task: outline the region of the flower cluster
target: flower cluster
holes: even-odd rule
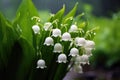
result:
[[[69,27],[71,28],[63,32],[62,32],[60,28],[53,26],[51,22],[48,22],[44,24],[43,28],[43,32],[49,32],[50,35],[45,37],[45,39],[43,45],[47,46],[50,47],[48,46],[53,46],[53,52],[54,54],[57,53],[59,54],[57,59],[56,62],[61,63],[73,62],[74,65],[69,65],[71,66],[70,69],[71,70],[81,73],[82,73],[82,68],[81,64],[89,64],[89,58],[92,54],[92,50],[93,50],[95,45],[94,41],[90,40],[86,40],[85,37],[80,37],[78,34],[76,37],[72,37],[71,34],[78,33],[79,35],[79,29],[77,25],[73,24]],[[46,60],[40,59],[39,59],[37,63],[37,68],[41,68],[42,69],[46,68],[45,61]],[[38,34],[42,33],[40,31],[40,27],[37,25],[35,25],[32,27],[34,34]],[[68,51],[66,54],[64,50],[67,46],[68,47]],[[65,45],[64,45],[65,42],[69,42],[71,44]],[[72,59],[70,60],[66,59],[69,57]],[[57,38],[57,41],[55,41],[55,38]]]

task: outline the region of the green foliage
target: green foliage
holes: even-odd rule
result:
[[[76,3],[74,7],[64,18],[65,19],[69,18],[70,17],[74,17],[75,14],[77,9],[78,3]]]
[[[31,1],[32,0],[23,0],[18,10],[17,9],[17,14],[15,19],[13,23],[13,28],[14,26],[15,30],[20,30],[21,34],[18,34],[18,37],[22,36],[23,37],[29,42],[29,44],[33,45],[32,44],[32,41],[33,43],[32,38],[33,38],[32,35],[32,31],[31,27],[36,23],[32,21],[31,18],[31,17],[36,16],[38,16],[38,13],[36,9]]]
[[[120,14],[119,12],[115,14],[114,13],[112,18],[98,17],[100,18],[98,18],[92,15],[88,15],[92,17],[88,18],[90,19],[90,23],[94,23],[92,24],[100,27],[99,30],[98,32],[97,30],[97,37],[96,35],[94,39],[96,43],[96,49],[95,54],[91,57],[95,59],[92,59],[91,63],[96,64],[98,63],[99,59],[100,58],[96,58],[96,56],[98,57],[107,56],[107,59],[106,57],[102,57],[105,59],[100,60],[104,62],[104,64],[101,64],[104,66],[108,68],[112,67],[115,64],[119,63],[120,59],[119,57],[120,57],[119,51],[120,43],[119,44],[120,38],[120,31],[119,33],[120,26],[119,28],[120,24],[119,22],[120,20]]]
[[[0,12],[0,58],[1,60],[0,61],[3,61],[0,63],[3,63],[3,66],[6,67],[8,62],[8,59],[11,54],[12,53],[8,53],[11,51],[11,46],[13,46],[13,43],[15,39],[14,34],[13,27],[12,29],[12,24],[4,18],[2,14]]]

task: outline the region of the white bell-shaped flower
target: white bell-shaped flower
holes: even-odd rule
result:
[[[72,48],[70,51],[69,57],[70,56],[74,57],[79,55],[79,50],[76,48]]]
[[[76,32],[78,29],[79,28],[75,25],[71,25],[70,30],[69,28],[69,32]]]
[[[85,38],[76,37],[75,40],[76,47],[77,46],[84,46],[86,42]]]
[[[62,52],[63,50],[62,49],[62,45],[60,43],[56,43],[54,46],[54,48],[53,52],[58,53]]]
[[[51,44],[53,46],[54,43],[53,38],[49,37],[48,36],[45,40],[44,45],[50,46]]]
[[[84,47],[86,48],[90,48],[93,49],[95,45],[94,41],[88,40],[87,39]]]
[[[85,54],[89,56],[92,56],[92,48],[85,48]]]
[[[48,22],[47,21],[44,25],[44,27],[43,27],[45,31],[47,31],[51,29],[52,29],[53,25],[52,27],[52,23]]]
[[[73,67],[69,70],[79,73],[83,73],[83,70],[81,65],[80,64],[78,65],[79,64],[75,65],[77,64],[73,65]]]
[[[52,34],[53,37],[59,37],[57,36],[61,37],[61,30],[59,29],[53,29]]]
[[[72,40],[71,37],[70,33],[66,32],[62,35],[62,40],[65,41],[71,41]]]
[[[83,55],[81,57],[82,59],[81,63],[84,64],[89,64],[89,56],[87,55]]]
[[[58,57],[58,58],[57,62],[60,63],[66,63],[67,61],[67,56],[64,54],[60,54]]]
[[[40,33],[40,29],[38,25],[34,25],[33,24],[32,29],[34,33],[35,34],[39,34]]]
[[[37,68],[41,68],[42,69],[46,68],[45,61],[43,59],[39,59],[37,62]]]
[[[81,56],[77,56],[75,60],[75,64],[89,64],[89,56],[87,55],[83,55]]]
[[[77,64],[75,65],[80,64],[81,60],[81,56],[77,56],[76,58],[75,56],[75,64]]]

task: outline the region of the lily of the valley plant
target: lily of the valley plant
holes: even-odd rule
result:
[[[1,60],[3,69],[5,69],[9,79],[14,80],[62,80],[65,75],[68,71],[73,71],[79,73],[83,73],[82,66],[80,65],[89,64],[89,57],[92,56],[92,50],[95,49],[95,43],[93,40],[95,33],[96,28],[90,29],[89,31],[88,27],[89,25],[87,21],[83,21],[82,19],[83,13],[77,16],[75,16],[76,11],[77,9],[78,3],[76,3],[76,4],[72,10],[67,14],[66,15],[64,14],[65,10],[65,6],[55,14],[52,14],[46,22],[42,21],[38,14],[38,13],[33,4],[30,0],[23,0],[23,2],[18,10],[16,18],[13,23],[7,22],[5,22],[5,19],[3,19],[2,28],[4,31],[3,26],[6,25],[6,29],[8,28],[12,37],[10,38],[9,37],[9,33],[7,34],[2,34],[5,33],[3,30],[1,36],[8,36],[6,37],[8,38],[2,37],[1,45],[2,52],[1,50],[2,60]],[[3,50],[2,48],[4,44],[5,48]],[[10,39],[8,42],[3,40],[7,40]],[[14,70],[12,72],[8,72],[12,70]],[[8,49],[8,51],[5,50],[6,49]],[[9,52],[9,55],[5,55],[8,54]],[[13,72],[13,75],[11,75],[12,73]]]

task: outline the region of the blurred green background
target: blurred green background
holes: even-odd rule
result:
[[[120,44],[120,11],[119,13],[120,7],[120,1],[118,0],[33,0],[34,3],[37,8],[40,12],[40,16],[43,20],[47,20],[47,16],[49,16],[49,12],[54,13],[56,13],[61,7],[62,9],[63,4],[67,5],[66,6],[66,13],[73,7],[76,2],[79,2],[78,11],[77,9],[77,14],[84,12],[86,13],[85,15],[89,21],[90,27],[99,27],[99,29],[97,32],[96,36],[94,40],[96,44],[96,49],[93,53],[93,57],[91,57],[91,62],[94,67],[97,67],[102,65],[102,67],[109,68],[110,68],[117,64],[120,64]],[[22,0],[0,0],[0,12],[1,12],[5,15],[8,20],[12,20],[15,18],[16,12]]]

